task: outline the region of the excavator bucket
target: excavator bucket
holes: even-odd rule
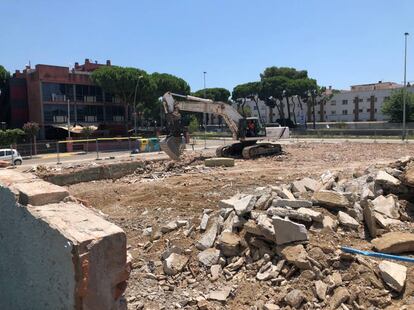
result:
[[[182,152],[184,148],[184,144],[182,143],[182,139],[183,138],[179,137],[169,136],[171,137],[167,137],[161,141],[160,142],[160,146],[161,150],[165,152],[171,159],[175,160],[179,160]]]

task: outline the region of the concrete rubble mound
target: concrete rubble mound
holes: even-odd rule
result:
[[[206,206],[209,211],[199,215],[199,226],[190,222],[179,228],[173,223],[165,223],[162,233],[168,235],[173,228],[176,239],[184,239],[174,245],[183,248],[167,251],[173,247],[169,240],[158,265],[165,267],[160,269],[153,266],[154,262],[142,263],[139,269],[166,291],[178,290],[176,308],[187,307],[197,309],[232,309],[232,299],[244,290],[246,282],[268,287],[264,295],[257,296],[251,291],[249,297],[257,300],[253,309],[384,309],[393,304],[405,305],[402,298],[408,279],[407,263],[396,263],[342,252],[340,246],[348,246],[348,237],[359,239],[364,246],[360,249],[395,254],[414,254],[414,235],[407,203],[414,195],[414,158],[396,161],[385,168],[369,168],[350,177],[342,178],[340,173],[327,171],[317,178],[306,178],[283,184],[273,184],[239,193],[222,200],[215,206]]]

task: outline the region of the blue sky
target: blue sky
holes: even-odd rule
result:
[[[404,32],[410,32],[408,48],[408,80],[414,80],[414,1],[410,0],[284,0],[202,0],[73,0],[69,1],[45,0],[0,0],[0,18],[3,29],[0,33],[0,63],[9,70],[22,69],[30,60],[32,65],[40,63],[67,66],[88,58],[102,62],[110,58],[115,65],[139,67],[150,72],[166,72],[182,77],[190,83],[192,90],[203,88],[203,71],[207,71],[207,87],[224,87],[230,90],[237,84],[257,80],[266,66],[286,66],[308,70],[310,76],[317,79],[319,84],[345,89],[352,84],[375,82],[379,80],[401,82],[403,78]]]

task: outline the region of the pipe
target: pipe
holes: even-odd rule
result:
[[[346,253],[357,254],[373,257],[388,259],[396,260],[406,262],[414,263],[414,258],[409,257],[405,256],[400,256],[382,253],[367,251],[360,250],[348,247],[341,247],[341,250]]]

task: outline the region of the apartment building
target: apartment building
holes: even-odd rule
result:
[[[316,122],[347,122],[370,121],[385,121],[389,118],[382,113],[381,109],[385,100],[391,96],[393,91],[400,89],[404,86],[393,82],[380,82],[376,83],[356,85],[352,85],[349,90],[343,90],[333,94],[329,101],[316,105],[315,110]],[[299,124],[305,124],[313,121],[313,113],[312,108],[308,109],[308,105],[296,98],[291,98],[289,109],[292,120]],[[253,117],[260,117],[266,123],[271,123],[280,118],[280,114],[277,108],[270,109],[263,101],[259,101],[258,106],[251,100],[247,100],[245,106],[249,107],[248,109]],[[288,116],[288,107],[285,99],[283,103],[284,116]],[[407,91],[414,93],[414,86],[408,86]],[[329,87],[328,92],[333,91]]]
[[[98,130],[112,134],[117,134],[125,132],[125,106],[116,98],[105,92],[98,86],[93,83],[90,77],[92,72],[101,66],[112,66],[109,60],[104,64],[99,64],[86,59],[84,64],[75,63],[73,68],[59,66],[38,64],[33,68],[27,66],[21,73],[18,69],[10,80],[10,98],[9,103],[10,123],[11,127],[20,127],[27,121],[39,123],[41,129],[40,138],[55,138],[64,135],[67,130],[68,115],[69,113],[71,126],[77,124],[82,126],[89,125],[97,126]]]

